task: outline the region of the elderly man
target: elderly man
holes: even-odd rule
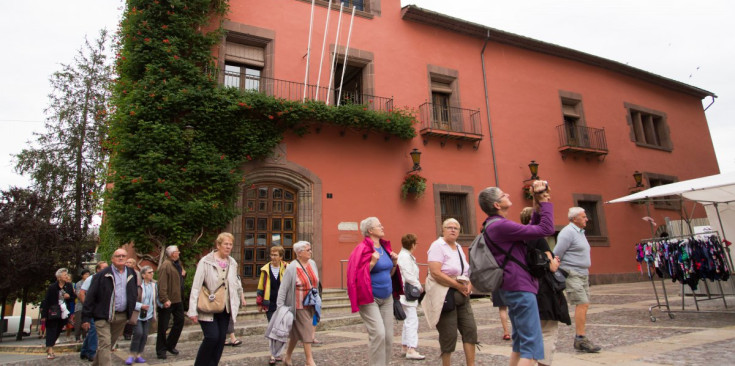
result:
[[[601,347],[596,345],[586,337],[586,316],[589,304],[589,269],[591,265],[590,246],[584,232],[588,219],[584,209],[580,207],[571,207],[568,212],[569,224],[560,231],[554,251],[554,255],[560,257],[560,268],[569,273],[566,282],[566,295],[570,305],[575,305],[575,323],[576,335],[574,341],[574,348],[580,351],[593,353],[601,351]]]
[[[126,266],[127,253],[125,249],[120,248],[113,253],[112,266],[106,268],[93,276],[90,286],[86,293],[83,310],[83,329],[88,330],[90,326],[90,321],[94,320],[98,338],[98,351],[93,364],[107,366],[112,364],[111,353],[111,347],[122,334],[125,325],[131,317],[136,305],[138,284],[135,272]]]
[[[166,359],[167,355],[167,351],[175,355],[180,354],[176,347],[184,325],[184,309],[182,299],[182,295],[184,291],[184,277],[186,273],[179,259],[181,253],[175,245],[166,247],[166,258],[158,269],[159,301],[163,308],[158,308],[158,330],[156,344],[156,351],[158,359]],[[168,335],[166,333],[170,319],[173,314],[173,325]]]

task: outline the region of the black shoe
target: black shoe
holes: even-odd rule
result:
[[[132,338],[132,336],[130,336],[124,335],[124,339],[127,340],[131,340]]]
[[[174,348],[170,348],[172,349],[168,349],[168,353],[169,352],[174,355],[179,355],[180,352],[176,349]]]
[[[168,356],[164,353],[165,354],[157,354],[157,358],[160,359],[166,359],[167,357]]]

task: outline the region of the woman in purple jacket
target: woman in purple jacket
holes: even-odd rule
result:
[[[512,326],[512,352],[510,358],[510,366],[517,366],[533,365],[536,361],[544,358],[543,340],[536,297],[539,282],[517,262],[526,266],[526,247],[524,241],[554,235],[553,211],[547,181],[534,181],[532,186],[535,205],[535,210],[529,225],[524,225],[505,219],[512,204],[508,194],[496,187],[489,187],[480,192],[478,200],[481,208],[488,216],[485,222],[485,240],[500,266],[505,264],[504,280],[499,292],[501,299],[508,305]],[[516,260],[508,259],[504,253],[508,253]]]

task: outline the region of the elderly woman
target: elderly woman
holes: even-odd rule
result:
[[[444,221],[442,225],[442,236],[432,243],[428,252],[429,275],[426,282],[426,297],[422,303],[423,309],[430,327],[434,327],[438,330],[441,353],[442,365],[449,366],[451,355],[455,350],[457,339],[457,330],[461,335],[467,366],[475,365],[475,345],[478,344],[477,337],[477,329],[469,297],[471,290],[471,284],[468,277],[469,263],[460,245],[456,241],[460,232],[460,224],[456,219],[450,218]]]
[[[156,301],[158,294],[157,285],[153,279],[154,272],[152,267],[146,265],[141,268],[140,273],[142,280],[140,288],[141,292],[141,296],[140,301],[136,302],[135,310],[140,312],[137,322],[134,327],[130,347],[130,355],[125,362],[126,366],[135,363],[144,363],[147,361],[141,357],[147,340],[150,325],[156,318]]]
[[[55,275],[57,280],[51,284],[47,290],[45,298],[43,302],[43,307],[41,308],[42,320],[45,319],[46,329],[46,335],[45,342],[48,359],[55,359],[53,347],[64,328],[68,322],[70,315],[66,302],[76,300],[76,295],[70,282],[66,282],[69,278],[67,268],[61,268],[56,271]]]
[[[390,363],[393,339],[393,299],[404,292],[401,286],[400,270],[396,273],[398,255],[391,250],[390,242],[383,239],[385,233],[380,221],[375,217],[369,217],[360,222],[360,229],[365,238],[353,250],[348,261],[347,279],[348,295],[350,299],[352,312],[358,312],[366,326],[369,337],[369,366],[384,366]],[[393,280],[397,281],[395,287]],[[392,278],[394,272],[396,276]]]
[[[259,313],[265,311],[269,323],[277,306],[277,300],[281,283],[286,269],[286,264],[283,258],[285,254],[285,249],[281,246],[272,246],[270,250],[270,255],[271,261],[262,266],[260,273],[260,277],[256,293],[257,295],[256,301]],[[280,356],[272,354],[269,363],[272,365],[281,360]]]
[[[531,188],[535,202],[535,209],[529,225],[524,225],[510,221],[506,217],[512,204],[508,194],[496,187],[489,187],[480,192],[478,200],[481,208],[488,216],[484,225],[485,241],[500,266],[504,266],[504,280],[499,292],[501,299],[508,307],[512,325],[512,352],[510,358],[510,365],[531,365],[544,358],[544,348],[536,296],[538,289],[538,282],[527,270],[525,241],[541,238],[554,234],[553,213],[553,205],[549,202],[550,196],[547,183],[543,181],[534,181]],[[512,258],[507,257],[509,252]]]
[[[402,351],[407,359],[422,360],[426,357],[420,354],[416,349],[418,345],[418,323],[417,310],[418,300],[408,301],[405,294],[400,296],[400,301],[406,314],[403,325],[402,338]],[[413,234],[406,234],[401,238],[402,248],[398,256],[397,262],[402,276],[404,288],[407,283],[423,291],[423,288],[419,279],[419,269],[415,258],[413,252],[417,244],[417,237]]]
[[[282,280],[277,299],[277,307],[288,306],[293,314],[293,322],[285,357],[283,361],[285,365],[291,365],[292,354],[299,340],[303,343],[304,352],[307,366],[315,365],[311,347],[314,340],[315,318],[315,307],[311,305],[304,305],[304,300],[311,291],[318,288],[319,278],[316,263],[311,259],[312,255],[311,243],[304,241],[299,241],[292,246],[296,256],[296,260],[292,261],[287,267]]]
[[[197,354],[194,366],[218,365],[223,351],[229,320],[236,321],[240,300],[238,296],[238,290],[241,285],[238,279],[237,261],[230,256],[235,238],[232,234],[224,232],[219,234],[215,242],[216,250],[206,255],[198,262],[190,293],[188,316],[195,323],[200,324],[204,337]],[[206,287],[210,294],[214,295],[217,289],[225,286],[224,297],[224,308],[220,313],[200,312],[197,306],[202,287]]]

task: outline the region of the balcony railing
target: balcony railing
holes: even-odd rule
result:
[[[259,92],[273,97],[295,101],[301,101],[304,97],[304,91],[306,87],[306,99],[325,101],[329,98],[330,104],[334,105],[339,91],[320,86],[318,88],[314,85],[308,84],[305,86],[302,82],[297,82],[270,78],[258,75],[245,74],[229,71],[222,70],[223,76],[223,85],[230,87],[235,87],[244,90],[250,90]],[[341,98],[341,104],[361,104],[366,106],[369,110],[378,111],[391,111],[393,108],[393,98],[389,98],[354,92],[343,92]]]
[[[604,157],[608,152],[606,141],[605,133],[604,129],[600,129],[583,126],[575,126],[563,124],[556,127],[559,140],[559,150],[564,156],[568,153],[577,153],[595,155]]]
[[[475,149],[482,138],[482,134],[480,124],[480,111],[460,108],[443,106],[427,102],[419,106],[421,127],[420,132],[423,137],[433,136],[440,137],[443,145],[447,139],[452,139],[469,141],[474,143]]]

